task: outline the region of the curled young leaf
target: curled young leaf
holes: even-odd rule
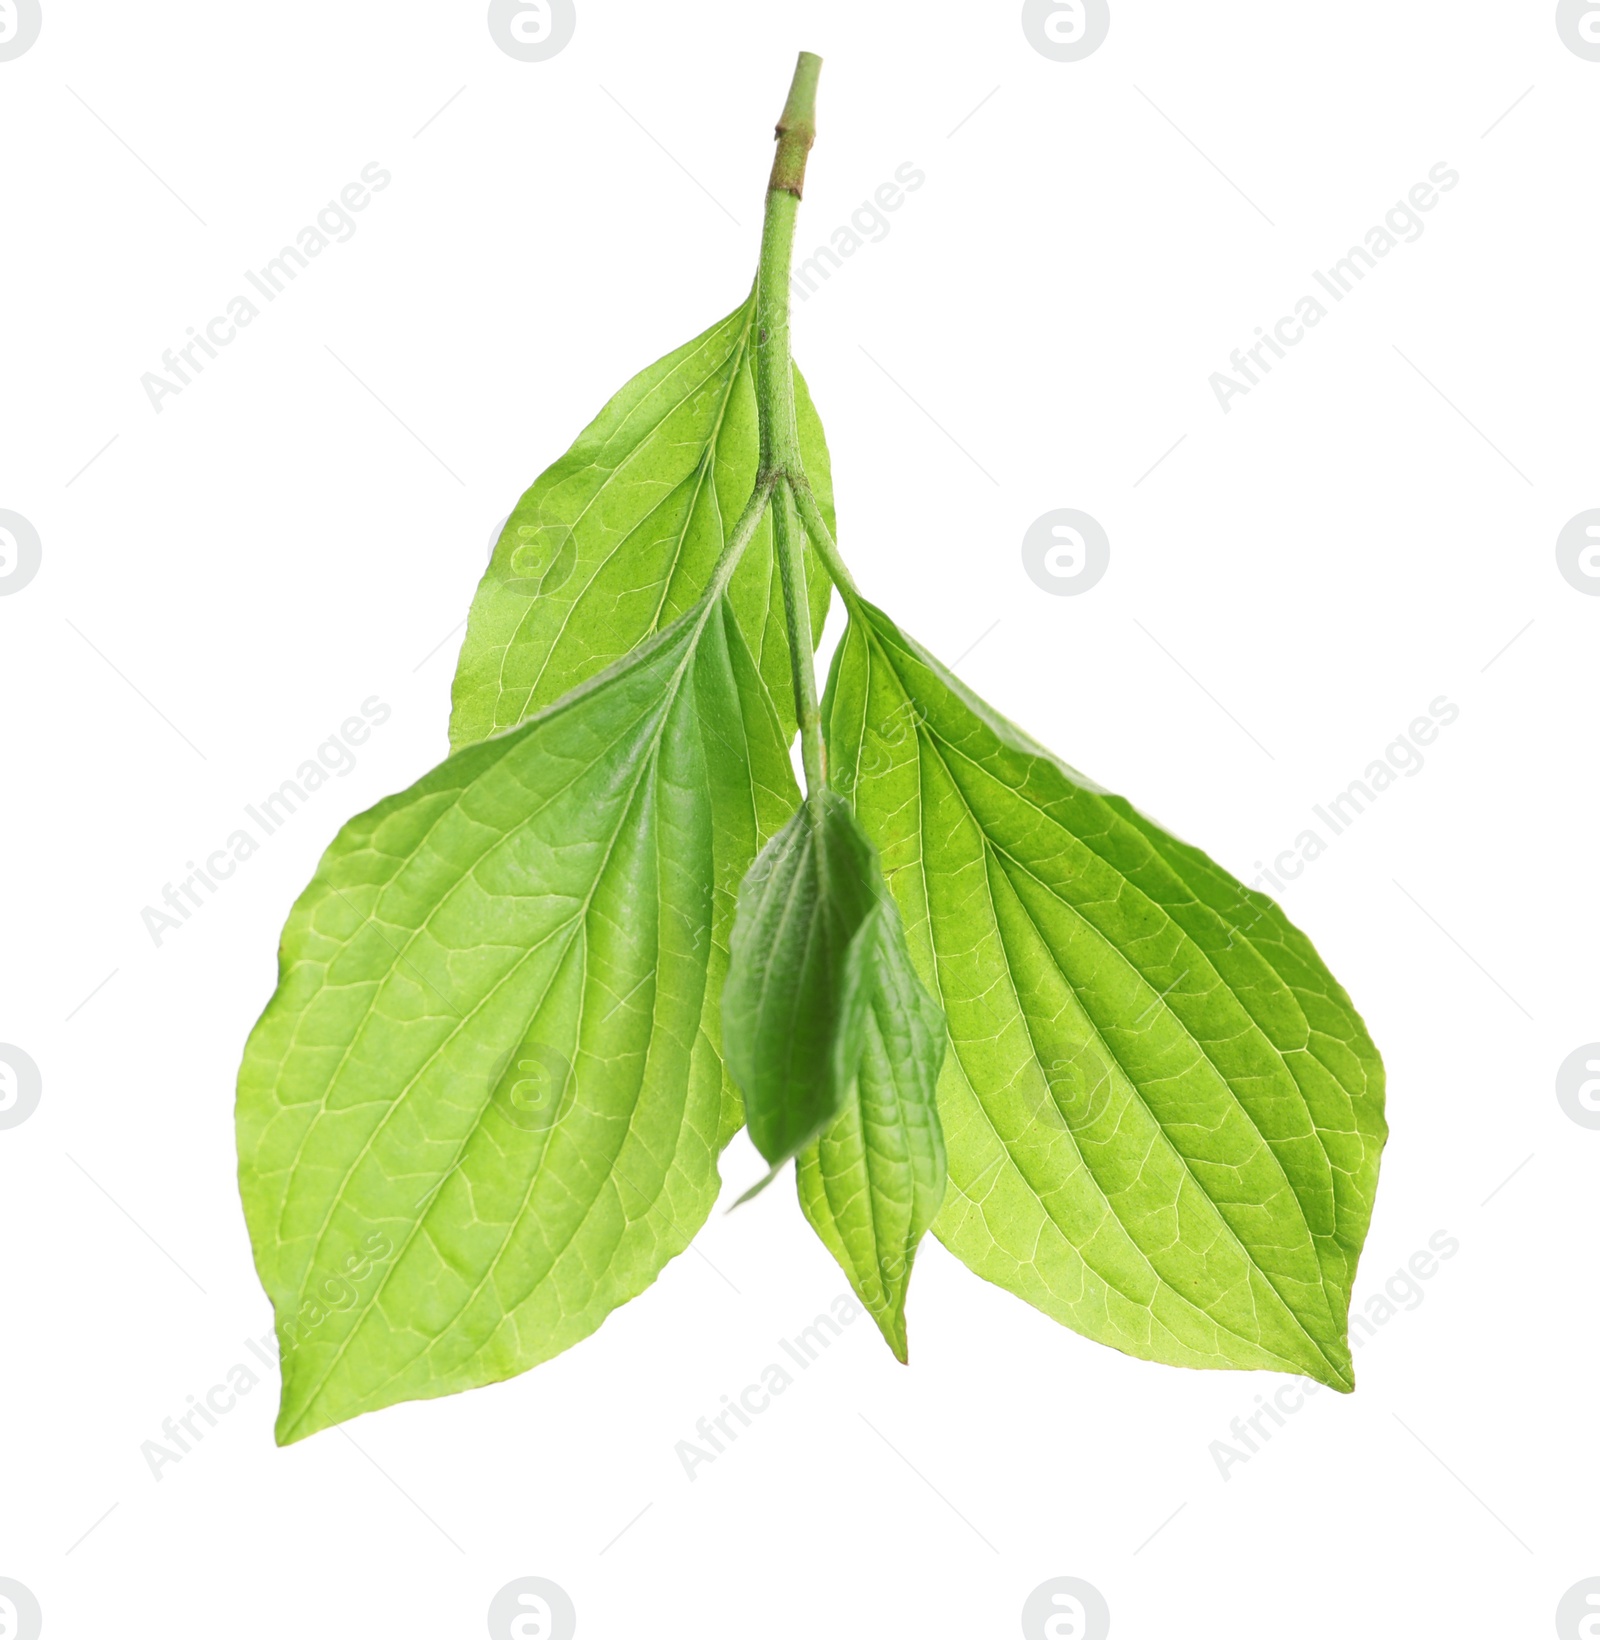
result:
[[[872,960],[877,954],[884,903],[878,861],[846,801],[824,788],[802,806],[759,856],[740,890],[723,999],[723,1039],[729,1070],[743,1095],[750,1138],[774,1170],[813,1140],[841,1111],[856,1079],[873,992]]]
[[[1385,1131],[1382,1064],[1350,999],[1276,905],[1070,769],[982,703],[875,608],[856,600],[825,700],[832,770],[881,853],[920,971],[945,1009],[951,1045],[939,1087],[951,1189],[934,1231],[968,1266],[1087,1336],[1147,1359],[1196,1367],[1265,1367],[1305,1374],[1344,1391],[1354,1384],[1346,1331],[1350,1291],[1371,1213]]]

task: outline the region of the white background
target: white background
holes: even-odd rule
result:
[[[570,1592],[582,1636],[1015,1636],[1026,1595],[1051,1576],[1083,1577],[1106,1595],[1117,1637],[1547,1635],[1561,1593],[1600,1570],[1595,1275],[1600,1140],[1557,1106],[1555,1068],[1599,1032],[1593,837],[1599,605],[1557,574],[1557,531],[1600,499],[1594,310],[1600,70],[1562,45],[1549,4],[1116,0],[1109,41],[1085,62],[1053,63],[1029,47],[1014,4],[581,0],[574,42],[551,62],[520,64],[495,47],[481,7],[46,3],[39,43],[0,70],[5,323],[0,352],[0,502],[40,531],[43,569],[0,609],[4,800],[0,1032],[42,1067],[41,1107],[0,1139],[0,1571],[36,1593],[48,1636],[477,1636],[502,1584],[537,1574]],[[800,245],[819,244],[907,160],[928,182],[796,315],[796,342],[833,446],[843,547],[865,589],[990,700],[1079,766],[1250,878],[1442,694],[1461,717],[1283,896],[1361,1008],[1389,1066],[1392,1131],[1356,1308],[1442,1229],[1461,1247],[1359,1354],[1355,1396],[1320,1395],[1225,1480],[1209,1448],[1284,1379],[1148,1366],[1077,1338],[926,1244],[911,1294],[912,1367],[898,1368],[863,1318],[721,1459],[688,1481],[673,1449],[845,1286],[785,1190],[708,1225],[693,1252],[570,1354],[504,1386],[384,1412],[278,1452],[272,1375],[158,1483],[140,1450],[270,1330],[235,1195],[231,1087],[243,1039],[271,989],[280,923],[339,824],[441,758],[458,631],[498,519],[623,380],[736,305],[753,274],[772,126],[800,46],[827,58]],[[394,709],[360,757],[159,949],[139,916],[372,694]],[[155,414],[139,382],[372,160],[394,183],[204,375]],[[1461,184],[1257,389],[1222,412],[1207,381],[1442,160]],[[1049,597],[1022,570],[1023,530],[1055,507],[1087,510],[1111,535],[1111,571],[1087,596]],[[743,1138],[726,1157],[729,1199],[761,1170]]]

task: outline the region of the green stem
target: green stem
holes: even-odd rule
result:
[[[758,529],[774,490],[774,481],[763,475],[759,477],[744,511],[737,521],[713,570],[705,601],[708,607],[725,592],[742,558],[746,548]]]
[[[789,483],[811,544],[823,561],[832,579],[850,605],[860,602],[859,590],[841,556],[816,500],[808,479],[803,472],[790,476]]]
[[[779,144],[768,189],[791,192],[797,200],[803,191],[807,155],[815,139],[815,101],[823,59],[813,53],[800,52],[788,99],[776,129]]]
[[[794,233],[808,155],[815,133],[815,100],[822,59],[804,51],[799,58],[789,96],[777,128],[777,151],[767,194],[758,283],[756,377],[760,431],[760,478],[775,486],[773,517],[808,798],[817,802],[827,780],[814,668],[814,653],[803,551],[806,534],[797,515],[790,483],[805,483],[797,429],[790,335],[790,283]]]
[[[814,645],[810,617],[803,552],[806,536],[796,511],[793,493],[787,485],[779,485],[773,495],[774,534],[780,566],[794,689],[796,717],[801,737],[802,758],[808,799],[819,804],[826,781],[826,763],[814,667]]]

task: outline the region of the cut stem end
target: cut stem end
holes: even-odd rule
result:
[[[786,192],[802,198],[808,153],[815,140],[815,111],[818,82],[823,60],[814,53],[800,52],[787,102],[776,128],[778,146],[768,191]]]

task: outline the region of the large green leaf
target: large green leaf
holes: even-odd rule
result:
[[[751,1140],[774,1170],[812,1141],[842,1110],[857,1078],[873,996],[873,968],[886,906],[878,860],[845,799],[824,788],[798,810],[758,858],[740,890],[723,1001],[723,1034],[728,1067],[742,1093]]]
[[[879,922],[878,949],[870,961],[874,996],[865,1023],[863,1051],[856,1081],[839,1118],[797,1160],[797,1182],[802,1208],[824,1244],[831,1250],[899,1360],[908,1360],[905,1306],[915,1252],[939,1210],[946,1189],[946,1156],[937,1107],[937,1085],[946,1045],[944,1016],[915,974],[898,913],[887,898]]]
[[[1342,1390],[1354,1384],[1345,1328],[1352,1280],[1369,1223],[1384,1135],[1381,1062],[1350,1000],[1279,908],[1040,748],[964,688],[880,612],[861,604],[837,656],[825,706],[833,771],[881,852],[920,971],[944,1007],[952,1045],[939,1087],[951,1187],[934,1232],[973,1269],[1086,1335],[1140,1357],[1186,1366],[1272,1368],[1303,1373]]]
[[[737,888],[758,849],[798,801],[781,733],[737,624],[720,598],[703,605],[617,666],[511,732],[470,747],[344,828],[291,914],[282,942],[279,987],[249,1041],[240,1080],[238,1119],[242,1191],[259,1272],[276,1309],[285,1378],[278,1436],[284,1443],[374,1408],[503,1379],[566,1349],[649,1284],[701,1225],[718,1194],[717,1153],[730,1131],[715,1016]],[[348,1305],[325,1303],[343,1282],[356,1290]]]
[[[458,748],[515,725],[620,658],[699,601],[732,527],[753,490],[760,452],[754,374],[754,294],[739,310],[632,379],[523,496],[505,526],[474,600],[453,688],[452,746]],[[787,731],[793,735],[793,697],[782,599],[769,514],[746,551],[729,590],[730,602]],[[823,510],[832,518],[828,455],[821,424],[796,370],[797,416],[802,454]],[[808,552],[812,631],[821,636],[831,594],[827,576]]]

